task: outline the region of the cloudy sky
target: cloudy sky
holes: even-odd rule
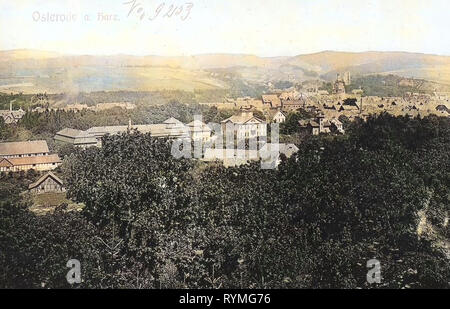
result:
[[[226,53],[253,54],[261,56],[286,56],[330,50],[345,51],[406,51],[450,55],[450,17],[450,0],[252,0],[13,0],[0,0],[0,49],[4,50],[25,48],[47,50],[73,54],[188,55],[210,53]]]

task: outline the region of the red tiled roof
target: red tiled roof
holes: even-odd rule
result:
[[[62,162],[58,155],[48,155],[44,156],[27,157],[17,158],[8,158],[7,160],[13,164],[15,166],[23,165],[44,164],[60,163]]]
[[[39,141],[16,142],[0,143],[0,156],[9,156],[25,154],[29,154],[48,153],[49,151],[48,146],[46,141],[41,140]]]

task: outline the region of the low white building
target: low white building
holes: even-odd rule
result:
[[[227,136],[228,130],[233,129],[234,135],[237,139],[247,139],[267,136],[267,123],[264,121],[254,116],[253,112],[247,111],[242,111],[240,114],[231,116],[231,117],[221,122],[223,135]]]
[[[54,137],[55,141],[68,143],[85,148],[96,144],[96,146],[101,147],[101,141],[103,136],[110,135],[115,135],[134,131],[135,130],[143,134],[150,134],[156,138],[168,138],[172,139],[181,138],[189,138],[189,127],[178,120],[174,118],[170,118],[160,124],[132,125],[131,120],[128,125],[114,126],[92,127],[85,131],[83,131],[66,128],[58,132]]]
[[[91,134],[84,131],[66,128],[56,133],[54,140],[57,142],[67,144],[71,144],[75,146],[83,148],[87,148],[93,146],[98,146],[98,141],[95,136]]]
[[[12,106],[12,102],[10,102],[10,109],[8,110],[0,110],[0,117],[2,117],[5,123],[8,124],[12,124],[16,123],[21,119],[22,119],[25,114],[25,110],[24,112],[20,107],[19,110],[13,110]]]
[[[282,111],[278,111],[274,116],[273,118],[273,122],[276,123],[284,123],[286,120],[286,116]]]
[[[211,137],[212,129],[200,120],[194,120],[187,125],[189,129],[191,139],[195,141],[201,141],[205,142],[211,139]]]
[[[289,158],[300,150],[295,144],[277,143],[267,143],[263,146],[262,146],[258,153],[260,158],[261,158],[262,162],[267,168],[271,167],[272,168],[276,168],[281,162],[281,155],[286,156],[284,157]]]

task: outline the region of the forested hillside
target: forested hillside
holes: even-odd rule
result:
[[[301,144],[299,153],[282,163],[278,170],[261,170],[258,163],[238,168],[226,168],[220,165],[208,165],[190,160],[175,160],[171,155],[171,142],[136,133],[105,138],[102,149],[78,150],[66,156],[62,171],[68,187],[70,199],[86,204],[82,212],[66,212],[63,205],[52,214],[38,217],[26,209],[27,205],[17,195],[17,186],[4,186],[17,176],[2,174],[0,192],[0,287],[49,288],[69,287],[66,278],[68,259],[77,259],[81,261],[83,282],[76,287],[85,288],[348,288],[449,288],[450,264],[444,247],[425,233],[417,233],[422,214],[435,235],[448,240],[448,220],[450,208],[450,122],[448,118],[429,117],[422,119],[397,118],[384,114],[351,124],[347,135],[309,137]],[[381,284],[369,285],[366,280],[367,261],[374,258],[380,260],[382,277]]]

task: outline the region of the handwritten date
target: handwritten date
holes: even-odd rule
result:
[[[152,22],[158,18],[166,18],[179,17],[183,22],[190,16],[194,3],[185,3],[182,5],[177,5],[171,4],[169,5],[164,2],[160,4],[156,9],[151,11],[147,11],[145,7],[141,3],[136,0],[131,0],[122,4],[129,6],[128,7],[129,11],[127,17],[133,16],[137,16],[140,20],[144,20],[146,18]],[[146,12],[150,12],[149,14]]]

